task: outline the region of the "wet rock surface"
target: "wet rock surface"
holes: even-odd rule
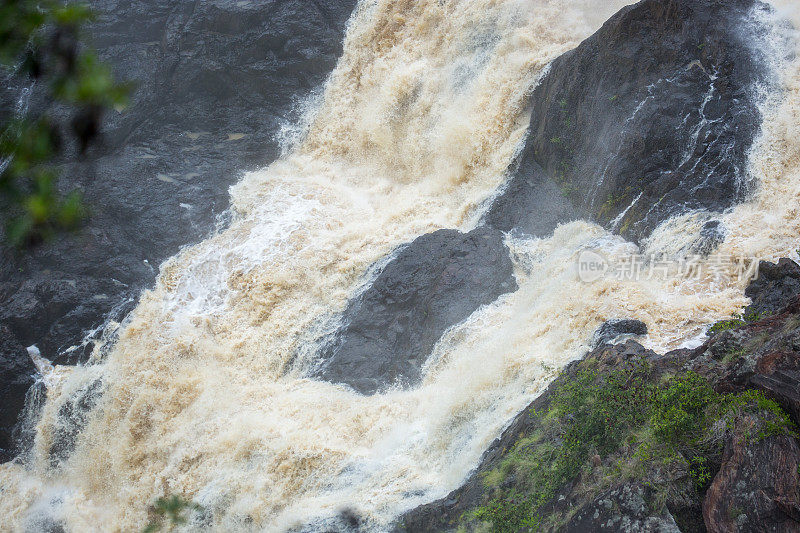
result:
[[[651,383],[662,383],[666,377],[688,371],[702,375],[718,394],[737,394],[753,390],[778,403],[794,425],[789,434],[784,431],[770,431],[769,416],[759,404],[755,411],[734,416],[732,431],[723,420],[711,424],[725,448],[719,460],[709,459],[708,485],[700,489],[690,476],[691,464],[664,469],[664,457],[654,457],[622,477],[626,463],[635,464],[629,451],[591,458],[577,477],[559,487],[553,500],[542,507],[543,518],[560,517],[539,530],[570,531],[680,531],[684,532],[777,531],[800,531],[800,475],[797,468],[800,445],[796,429],[800,414],[800,295],[792,295],[780,310],[766,318],[744,323],[712,336],[701,347],[657,354],[630,340],[623,344],[598,346],[580,362],[570,364],[547,390],[518,415],[484,455],[476,471],[457,489],[441,500],[411,510],[398,520],[394,530],[403,532],[481,530],[473,518],[475,510],[488,503],[498,488],[487,481],[491,473],[513,458],[521,446],[527,446],[541,429],[541,422],[557,393],[577,379],[581,368],[588,368],[602,377],[636,360],[648,361]],[[775,284],[753,281],[747,291],[755,298],[771,294]],[[525,487],[525,480],[512,475],[500,480],[500,488]],[[597,493],[586,488],[598,480],[610,480],[614,486]],[[793,273],[795,269],[784,259],[781,271]],[[559,442],[547,440],[548,447]]]
[[[482,305],[491,303],[501,295],[517,289],[512,263],[501,232],[484,226],[466,234],[453,230],[442,230],[422,236],[398,252],[364,293],[352,301],[342,317],[343,326],[321,353],[321,367],[312,375],[331,382],[347,384],[363,394],[370,394],[393,384],[410,385],[419,382],[422,368],[437,341],[448,328],[463,321]]]
[[[800,265],[789,259],[785,258],[780,260],[777,264],[763,261],[759,265],[759,277],[746,289],[746,294],[752,301],[744,313],[750,316],[764,316],[773,314],[781,309],[788,300],[800,293]]]
[[[484,217],[484,224],[504,232],[516,231],[539,236],[547,235],[560,223],[579,218],[593,219],[633,240],[644,238],[661,222],[678,213],[700,209],[721,210],[746,197],[746,156],[762,120],[756,108],[755,85],[767,79],[756,59],[760,27],[750,15],[765,6],[751,0],[724,2],[680,0],[645,0],[620,11],[579,47],[556,59],[531,97],[532,113],[530,136],[503,193],[496,199]],[[377,335],[381,328],[356,324],[339,334],[338,346],[322,355],[329,369],[317,374],[328,380],[354,385],[357,390],[372,392],[382,384],[409,377],[413,383],[435,338],[411,341],[408,345]],[[725,235],[718,221],[711,221],[701,230],[695,253],[710,253]],[[610,323],[596,340],[598,345],[624,334],[645,335],[642,325],[622,324],[616,329]],[[387,347],[406,352],[407,362],[402,363],[400,354],[386,357]],[[434,338],[452,323],[434,328]],[[347,319],[356,319],[351,308]],[[359,375],[368,375],[368,385]],[[393,313],[405,312],[397,306]]]
[[[617,339],[622,337],[643,336],[648,333],[647,325],[642,321],[631,319],[611,319],[603,323],[595,332],[592,339],[592,346],[596,347],[613,342]]]
[[[796,438],[786,436],[774,437],[761,440],[755,439],[751,436],[758,433],[757,422],[752,416],[739,421],[734,437],[727,443],[721,468],[707,492],[703,506],[705,523],[709,531],[740,532],[800,532],[800,473],[797,466],[800,462],[800,447]]]
[[[682,0],[645,0],[620,11],[577,48],[556,59],[532,96],[531,132],[507,191],[497,199],[485,220],[502,231],[516,229],[539,236],[547,235],[558,223],[587,217],[630,239],[640,240],[671,215],[698,209],[721,211],[747,195],[746,155],[761,124],[754,87],[768,78],[757,61],[763,30],[750,14],[767,7],[751,0],[738,0],[729,2]]]
[[[0,337],[3,341],[0,345],[0,368],[2,368],[2,380],[0,384],[0,463],[10,460],[16,453],[13,430],[23,409],[27,390],[33,385],[36,370],[23,345],[18,340],[7,326],[0,324]]]
[[[14,399],[3,403],[0,434],[6,435],[16,416],[24,392],[31,366],[23,347],[36,343],[44,356],[66,365],[82,360],[89,348],[65,353],[65,349],[80,342],[86,332],[102,324],[109,314],[124,315],[142,289],[154,281],[159,264],[185,245],[201,240],[213,230],[216,219],[228,206],[228,187],[239,179],[239,172],[268,164],[280,153],[280,127],[295,122],[301,111],[298,104],[321,85],[340,55],[344,29],[356,0],[180,1],[174,2],[95,0],[90,3],[99,16],[88,32],[101,57],[111,63],[119,77],[137,84],[128,110],[107,114],[102,143],[92,149],[86,158],[64,162],[61,186],[66,190],[81,189],[93,216],[78,234],[64,236],[39,248],[18,252],[0,249],[0,326],[10,334],[0,336],[0,351],[4,358],[0,389]],[[2,101],[16,101],[19,86],[9,87]]]

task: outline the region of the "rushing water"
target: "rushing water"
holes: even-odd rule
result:
[[[545,240],[508,236],[520,289],[483,308],[444,336],[435,349],[420,386],[365,398],[343,387],[301,377],[304,366],[313,363],[316,339],[336,326],[336,315],[369,279],[372,265],[385,261],[396,247],[436,228],[470,229],[499,185],[527,130],[526,97],[551,60],[576,45],[626,2],[582,0],[363,0],[350,20],[343,55],[320,100],[309,112],[295,147],[267,169],[249,174],[231,190],[233,213],[230,227],[162,264],[156,287],[142,296],[139,306],[115,333],[118,337],[83,367],[45,369],[48,397],[37,426],[35,444],[25,464],[0,465],[0,517],[13,529],[35,528],[49,517],[73,531],[131,531],[146,525],[148,505],[158,496],[178,493],[201,504],[218,530],[281,530],[305,525],[315,529],[344,508],[354,509],[377,531],[406,509],[444,495],[459,485],[504,426],[553,379],[558,370],[585,351],[591,332],[607,317],[635,317],[649,323],[648,346],[665,350],[702,335],[706,324],[737,312],[745,302],[742,282],[708,275],[583,283],[575,276],[575,258],[582,249],[601,249],[611,260],[636,251],[634,246],[587,222],[570,222]],[[765,128],[751,154],[751,174],[760,185],[753,201],[731,210],[721,218],[728,233],[720,253],[771,258],[795,255],[800,230],[800,59],[783,60],[780,47],[789,30],[776,31],[774,59],[782,90],[770,94],[764,106]],[[643,253],[678,250],[692,242],[706,218],[698,212],[666,223],[644,245]],[[69,404],[82,397],[86,415],[73,449],[62,447]],[[777,0],[777,18],[792,18],[800,25],[792,0]],[[62,448],[58,465],[50,457],[53,444]]]

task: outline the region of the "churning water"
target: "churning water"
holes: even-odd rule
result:
[[[551,60],[575,46],[627,2],[622,0],[362,0],[349,22],[343,54],[291,151],[268,168],[248,174],[231,190],[233,222],[208,240],[186,249],[163,265],[155,288],[143,294],[139,306],[115,333],[118,337],[83,367],[46,369],[48,395],[37,424],[34,446],[24,463],[0,465],[0,515],[5,526],[24,531],[55,519],[72,531],[132,531],[146,525],[148,505],[163,494],[180,494],[204,506],[206,524],[215,530],[283,530],[293,527],[318,528],[345,507],[363,515],[372,529],[383,530],[399,513],[456,489],[512,417],[541,392],[565,364],[583,354],[594,329],[607,317],[638,317],[651,327],[646,343],[656,349],[672,348],[703,334],[705,325],[736,312],[744,305],[743,282],[710,276],[580,282],[574,260],[583,249],[599,249],[612,259],[636,252],[635,246],[590,223],[577,221],[560,227],[550,239],[508,236],[520,289],[483,308],[446,334],[436,347],[419,387],[364,397],[344,387],[304,378],[303,369],[313,364],[317,338],[336,327],[336,315],[369,280],[372,266],[388,259],[396,247],[436,228],[472,229],[488,199],[497,191],[527,131],[526,99]],[[728,235],[719,252],[727,255],[769,258],[795,255],[800,230],[800,60],[781,48],[795,35],[775,22],[773,61],[781,89],[766,95],[764,129],[751,155],[751,176],[759,186],[753,200],[721,216]],[[691,243],[708,217],[696,212],[667,222],[643,245],[642,254],[679,250]],[[776,0],[775,21],[791,18],[800,27],[792,0]]]

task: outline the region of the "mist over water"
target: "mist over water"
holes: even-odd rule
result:
[[[435,349],[419,387],[364,397],[344,387],[302,377],[314,361],[318,338],[335,328],[338,314],[397,247],[437,228],[472,229],[486,201],[498,190],[527,130],[526,98],[551,59],[576,46],[627,1],[536,0],[396,1],[362,1],[350,20],[343,53],[294,148],[267,169],[247,174],[232,190],[232,223],[214,236],[162,264],[157,284],[120,328],[115,343],[98,350],[87,366],[55,369],[46,376],[48,391],[28,463],[0,465],[0,513],[12,528],[23,530],[51,517],[75,531],[127,531],[143,528],[151,501],[165,494],[180,494],[201,504],[217,530],[279,530],[320,526],[344,508],[352,509],[381,531],[402,511],[443,496],[458,486],[509,421],[546,387],[564,365],[582,355],[595,328],[606,318],[637,318],[649,324],[648,348],[670,349],[702,334],[707,324],[735,313],[745,304],[742,282],[711,277],[580,282],[574,264],[580,250],[602,250],[610,259],[684,249],[696,239],[707,215],[695,213],[667,222],[639,249],[594,224],[578,221],[559,227],[551,238],[507,237],[520,287],[447,332]],[[796,255],[800,225],[800,59],[786,59],[785,42],[798,43],[790,29],[776,26],[773,57],[781,86],[764,103],[764,128],[751,156],[751,175],[758,185],[753,200],[721,216],[727,235],[719,253],[768,259]],[[50,451],[64,448],[65,404],[79,411],[90,396],[81,431],[55,465]],[[775,20],[790,18],[799,27],[798,11],[789,0],[776,2]]]

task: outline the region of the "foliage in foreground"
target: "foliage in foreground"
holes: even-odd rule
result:
[[[752,313],[743,313],[731,319],[720,321],[714,324],[709,328],[708,333],[711,336],[718,334],[724,331],[736,329],[744,325],[758,321],[767,318],[768,314],[754,312]]]
[[[712,472],[709,466],[721,456],[726,431],[731,431],[736,418],[746,413],[757,413],[762,425],[751,438],[760,440],[774,435],[794,433],[793,426],[788,416],[776,403],[757,391],[749,390],[739,394],[718,394],[701,375],[690,372],[673,376],[660,383],[655,379],[647,362],[638,360],[621,370],[600,373],[594,361],[583,362],[575,377],[558,385],[546,413],[531,413],[538,421],[536,428],[528,437],[518,442],[496,470],[489,472],[483,480],[495,497],[473,513],[473,518],[483,522],[491,531],[504,533],[539,529],[546,525],[541,510],[577,477],[591,472],[591,458],[597,454],[606,465],[609,457],[618,457],[607,480],[615,481],[643,476],[656,465],[664,467],[679,466],[691,477],[698,492],[705,490],[711,482]],[[503,481],[514,478],[513,487],[507,487]],[[586,490],[601,490],[601,485]]]
[[[103,64],[94,52],[81,42],[81,26],[92,18],[92,12],[83,4],[65,4],[57,0],[0,0],[0,67],[8,74],[41,92],[50,109],[30,111],[24,107],[13,114],[0,114],[0,203],[4,208],[5,238],[15,245],[40,241],[52,236],[56,231],[76,228],[87,214],[79,193],[74,191],[65,195],[58,190],[58,173],[52,163],[68,140],[74,141],[82,154],[98,134],[104,109],[124,106],[129,88],[115,83],[109,67]],[[56,116],[68,114],[65,125]]]
[[[169,531],[178,526],[185,525],[188,521],[189,516],[192,511],[202,511],[202,506],[194,502],[182,498],[176,495],[162,497],[156,500],[149,510],[152,519],[148,525],[144,530],[144,533],[154,533],[160,531]]]

